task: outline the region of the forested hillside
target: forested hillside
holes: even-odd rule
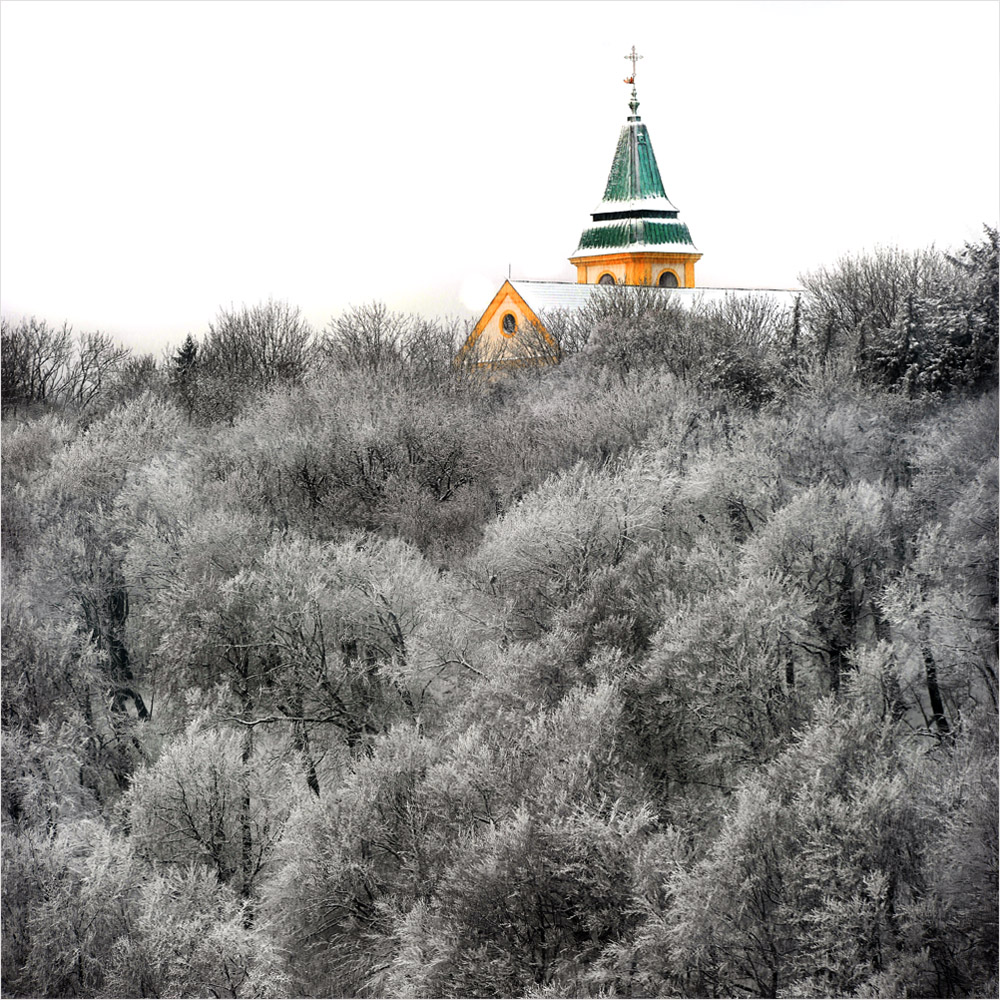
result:
[[[370,305],[313,331],[293,307],[274,302],[226,312],[163,358],[140,357],[104,337],[22,320],[3,322],[3,989],[6,996],[789,997],[997,996],[997,231],[990,231],[959,253],[876,251],[805,276],[801,308],[786,316],[759,299],[688,311],[657,295],[614,288],[585,315],[556,318],[563,363],[505,374],[451,361],[462,331]]]

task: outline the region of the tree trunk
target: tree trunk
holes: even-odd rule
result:
[[[930,646],[929,631],[929,617],[925,611],[920,617],[918,623],[918,632],[920,640],[920,647],[925,670],[925,679],[932,712],[932,720],[941,738],[950,737],[951,729],[945,714],[944,706],[938,682],[936,662]]]
[[[293,729],[292,742],[294,750],[301,755],[307,784],[312,793],[318,797],[320,793],[320,789],[315,761],[312,756],[308,732],[304,718],[304,702],[300,679],[295,680],[289,707],[292,711],[285,713],[292,716],[297,720],[292,723]]]
[[[241,842],[240,850],[241,894],[246,901],[250,901],[254,873],[253,868],[253,843],[251,821],[250,764],[253,748],[253,726],[247,725],[243,729],[241,751],[241,782],[239,819]],[[243,653],[240,668],[244,718],[249,721],[252,717],[253,703],[250,695],[249,656]],[[245,911],[244,924],[250,926],[253,920],[252,909],[248,905]]]

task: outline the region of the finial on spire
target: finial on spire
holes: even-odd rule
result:
[[[630,54],[626,55],[625,59],[631,61],[632,65],[632,74],[624,80],[627,84],[631,84],[633,88],[629,105],[633,116],[636,116],[639,105],[635,87],[636,65],[637,61],[643,57],[637,53],[633,44]]]

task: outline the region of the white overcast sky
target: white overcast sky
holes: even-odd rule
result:
[[[1000,6],[995,2],[855,2],[460,3],[4,2],[0,6],[0,292],[4,316],[31,315],[113,335],[151,351],[204,331],[220,308],[276,298],[296,304],[319,327],[346,308],[377,299],[398,310],[472,317],[483,309],[511,266],[514,277],[575,281],[568,258],[603,191],[628,99],[625,55],[634,43],[643,57],[638,69],[638,94],[667,192],[704,255],[697,269],[701,285],[792,286],[800,273],[874,245],[957,247],[1000,217]]]

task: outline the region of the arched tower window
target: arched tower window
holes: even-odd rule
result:
[[[597,283],[601,285],[615,285],[616,281],[613,275],[609,273],[605,273],[600,276]]]
[[[668,270],[663,272],[659,277],[658,282],[658,287],[675,288],[679,287],[679,282],[677,276],[674,272]]]

